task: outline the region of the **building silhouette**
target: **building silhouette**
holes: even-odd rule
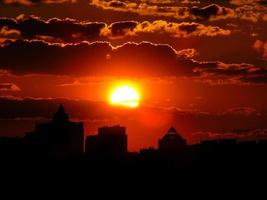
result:
[[[232,169],[239,169],[245,166],[249,168],[253,167],[253,163],[257,163],[256,167],[262,166],[263,172],[267,166],[266,156],[267,154],[267,139],[250,140],[234,138],[222,138],[210,140],[203,140],[196,144],[187,145],[186,141],[172,126],[168,131],[158,142],[158,149],[152,147],[145,149],[141,149],[140,152],[128,152],[127,147],[127,140],[126,127],[120,126],[119,125],[110,127],[106,126],[98,128],[98,134],[86,137],[85,148],[85,154],[83,150],[84,142],[84,137],[83,122],[71,122],[62,105],[60,105],[54,114],[51,121],[46,123],[36,123],[35,130],[31,132],[26,133],[24,137],[0,137],[0,160],[2,164],[15,162],[15,166],[19,165],[17,163],[29,164],[30,168],[32,162],[41,161],[41,165],[63,158],[65,158],[69,167],[72,163],[79,167],[72,171],[91,174],[97,172],[103,173],[108,165],[110,169],[126,170],[129,172],[134,169],[149,171],[154,168],[157,171],[165,171],[173,168],[174,173],[180,173],[181,169]],[[66,166],[66,162],[62,162]],[[52,168],[55,166],[53,162]]]
[[[26,150],[28,154],[38,154],[55,157],[63,157],[76,156],[83,153],[84,137],[83,122],[73,122],[69,120],[69,116],[64,110],[63,106],[59,104],[58,110],[55,112],[51,121],[47,123],[42,123],[40,124],[36,123],[35,130],[31,132],[26,133],[24,140]]]
[[[87,156],[93,158],[100,159],[104,158],[113,159],[120,159],[126,156],[127,154],[127,141],[126,128],[121,126],[115,126],[109,127],[105,126],[98,129],[98,135],[88,136],[86,137],[85,148]]]
[[[171,127],[165,135],[159,140],[158,144],[159,148],[159,152],[164,155],[175,155],[178,153],[179,153],[184,150],[187,145],[186,140],[177,132],[175,128]]]

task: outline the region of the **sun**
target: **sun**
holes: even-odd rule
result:
[[[128,107],[135,108],[133,107],[138,107],[139,105],[140,100],[140,96],[138,92],[134,87],[128,86],[120,86],[116,88],[115,89],[111,94],[110,99],[110,103],[114,105],[116,105]]]

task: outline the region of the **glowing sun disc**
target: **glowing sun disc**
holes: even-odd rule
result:
[[[124,106],[129,107],[137,107],[139,106],[139,102],[140,98],[138,93],[134,88],[127,86],[123,86],[116,88],[112,93],[110,99],[111,104]]]

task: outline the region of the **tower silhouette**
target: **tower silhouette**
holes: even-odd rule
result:
[[[186,145],[186,140],[178,133],[174,127],[171,127],[165,135],[160,139],[158,143],[159,147],[159,150],[161,154],[167,155],[176,154],[180,152],[185,148],[187,144]]]
[[[45,123],[40,124],[36,123],[35,131],[27,133],[24,138],[26,146],[30,153],[36,153],[54,157],[65,157],[78,155],[83,153],[84,133],[83,126],[83,122],[74,122],[70,121],[67,113],[66,113],[62,104],[60,104],[57,110],[52,117],[52,121]]]
[[[57,111],[54,113],[53,118],[53,122],[61,123],[62,122],[67,122],[69,121],[69,117],[67,113],[66,114],[64,108],[62,104],[60,104]]]

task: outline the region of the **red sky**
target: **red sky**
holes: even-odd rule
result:
[[[157,146],[157,140],[173,125],[190,142],[197,142],[201,135],[207,137],[213,134],[247,134],[259,129],[267,128],[267,16],[266,0],[228,0],[215,2],[190,0],[184,1],[165,0],[123,1],[116,0],[70,1],[56,0],[52,1],[8,0],[0,0],[0,135],[5,136],[23,135],[25,131],[32,130],[36,121],[45,121],[49,119],[59,103],[64,104],[72,119],[84,121],[86,134],[95,133],[98,126],[118,124],[125,125],[129,136],[129,149],[134,150],[149,146]],[[108,104],[108,95],[112,87],[122,82],[134,84],[140,89],[142,98],[140,107],[133,109],[113,107]]]

